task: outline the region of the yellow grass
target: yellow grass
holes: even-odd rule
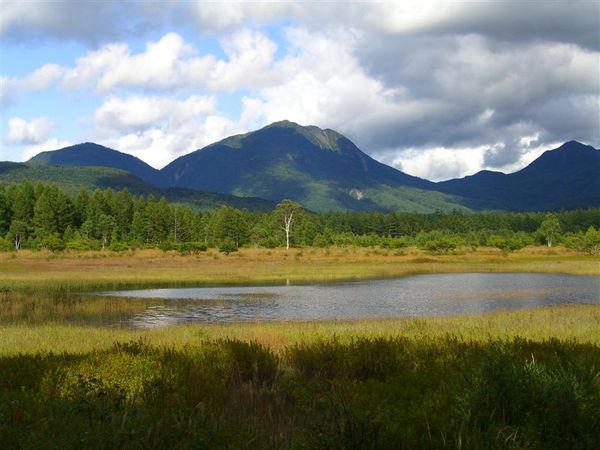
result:
[[[7,290],[69,289],[82,290],[118,286],[187,285],[211,283],[250,283],[326,281],[399,276],[418,273],[499,272],[549,272],[594,275],[600,275],[600,258],[563,249],[549,249],[542,247],[534,247],[511,253],[503,253],[495,249],[482,249],[449,255],[431,255],[413,248],[400,251],[351,248],[273,250],[261,249],[244,249],[226,256],[214,250],[191,256],[181,256],[176,253],[156,250],[143,250],[121,254],[106,252],[68,253],[57,255],[45,252],[0,253],[0,289]]]
[[[157,346],[176,347],[187,345],[198,345],[208,339],[234,338],[249,341],[256,341],[276,350],[295,343],[332,339],[346,341],[358,337],[396,337],[401,336],[415,339],[443,337],[449,334],[461,340],[487,341],[491,338],[512,338],[517,336],[539,341],[552,338],[600,345],[600,305],[579,305],[493,313],[476,316],[448,317],[432,317],[413,319],[367,320],[358,321],[251,323],[220,325],[188,325],[145,330],[118,329],[78,327],[56,324],[49,324],[37,326],[21,325],[4,326],[0,328],[0,355],[43,352],[47,351],[77,353],[112,347],[114,343],[142,339]]]

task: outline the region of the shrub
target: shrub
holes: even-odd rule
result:
[[[14,244],[8,240],[0,237],[0,251],[9,251],[14,250]]]
[[[59,238],[57,234],[51,234],[42,239],[41,243],[41,247],[53,252],[59,251],[63,251],[65,248],[65,244],[63,240]]]
[[[221,341],[220,345],[228,361],[231,365],[231,374],[233,381],[242,382],[251,382],[255,384],[268,386],[273,384],[278,374],[279,368],[279,358],[263,345],[254,341],[250,342],[235,340],[229,340]]]
[[[125,251],[129,250],[129,246],[124,242],[118,241],[114,241],[109,245],[108,249],[112,251],[119,252]]]
[[[202,242],[187,242],[181,243],[176,245],[175,248],[179,253],[183,255],[196,254],[207,251],[207,245]]]
[[[238,250],[238,246],[237,245],[233,240],[229,239],[224,239],[219,246],[219,251],[226,254],[237,251]]]
[[[88,239],[81,238],[66,242],[66,249],[70,250],[81,251],[97,250],[100,249],[100,244],[96,241]]]

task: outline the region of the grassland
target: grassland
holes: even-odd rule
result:
[[[159,448],[370,449],[435,448],[594,449],[600,447],[600,306],[582,305],[494,313],[481,316],[301,323],[259,323],[183,326],[147,330],[65,325],[69,318],[84,315],[113,318],[148,307],[147,301],[123,301],[86,296],[80,293],[103,288],[228,283],[300,282],[397,276],[414,273],[461,272],[554,272],[600,275],[599,258],[559,249],[533,248],[506,254],[489,249],[450,255],[429,255],[413,250],[334,249],[244,250],[227,256],[212,251],[192,256],[158,252],[65,254],[33,253],[0,254],[0,384],[0,448]]]
[[[413,248],[398,250],[347,248],[274,250],[260,249],[245,249],[226,255],[213,250],[190,256],[182,256],[174,252],[164,252],[156,250],[144,250],[123,253],[93,252],[55,254],[47,252],[0,253],[0,291],[20,292],[85,291],[100,289],[178,285],[268,283],[324,281],[393,277],[418,273],[503,272],[546,272],[600,275],[600,261],[598,257],[562,249],[533,247],[507,254],[492,248],[446,255],[431,255]]]

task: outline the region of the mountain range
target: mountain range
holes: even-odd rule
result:
[[[404,211],[427,212],[457,210],[486,210],[539,211],[583,208],[600,205],[600,151],[575,141],[568,142],[556,149],[547,151],[524,169],[510,174],[488,171],[482,171],[471,176],[437,183],[406,174],[371,158],[344,136],[333,130],[283,121],[274,123],[254,132],[230,137],[180,157],[159,171],[130,155],[92,143],[85,143],[57,150],[40,153],[25,163],[0,163],[0,182],[27,178],[35,180],[53,181],[73,189],[80,187],[127,187],[136,194],[149,193],[205,209],[224,204],[251,209],[268,209],[284,198],[294,199],[308,209],[316,211]]]

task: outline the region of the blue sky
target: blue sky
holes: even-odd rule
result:
[[[2,2],[0,20],[0,160],[23,161],[42,150],[50,150],[85,141],[96,142],[134,155],[159,168],[179,156],[233,134],[249,131],[283,119],[335,129],[351,138],[363,151],[408,173],[435,180],[467,175],[482,169],[513,171],[525,166],[543,151],[573,138],[600,147],[600,5],[594,1],[564,2],[487,2],[413,1],[386,3],[243,2],[239,3],[189,2],[85,2],[59,1]]]

